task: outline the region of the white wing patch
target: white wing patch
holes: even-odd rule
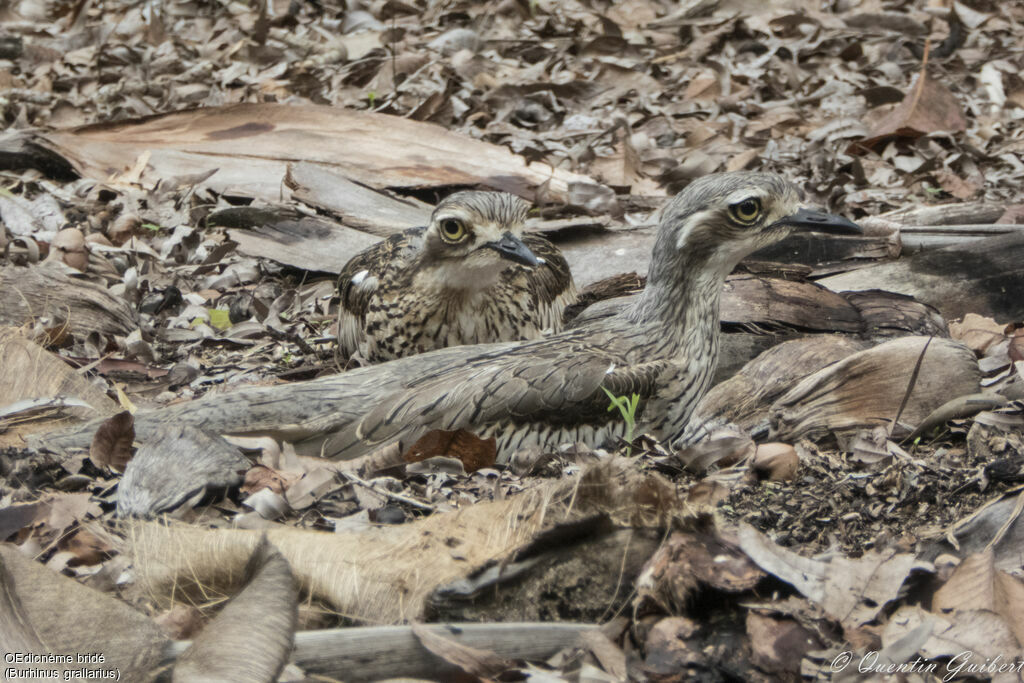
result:
[[[370,274],[369,270],[364,269],[360,271],[352,277],[351,282],[359,291],[375,290],[380,282],[377,277]]]

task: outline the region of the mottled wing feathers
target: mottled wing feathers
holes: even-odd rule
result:
[[[360,421],[355,437],[371,446],[416,438],[428,429],[465,429],[479,433],[497,423],[529,424],[539,430],[584,424],[599,425],[622,418],[619,414],[607,411],[610,401],[602,386],[616,395],[640,394],[642,400],[654,396],[660,377],[673,368],[667,360],[618,368],[612,355],[603,349],[580,343],[568,354],[563,339],[560,344],[547,344],[543,341],[472,358],[465,366],[424,376],[383,400]]]
[[[366,314],[369,304],[381,281],[389,278],[390,274],[399,271],[408,265],[422,241],[426,228],[418,227],[396,233],[353,256],[343,268],[338,279],[340,299],[338,329],[338,339],[339,351],[346,357],[351,356],[358,348],[365,335],[364,327]]]
[[[528,234],[523,237],[523,241],[538,258],[545,262],[531,273],[536,289],[538,301],[542,304],[550,305],[560,302],[559,313],[566,303],[575,298],[576,292],[569,266],[565,258],[556,246],[544,237],[534,234]]]

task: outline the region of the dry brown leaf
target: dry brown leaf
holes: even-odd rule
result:
[[[244,482],[240,488],[240,492],[245,495],[250,495],[266,488],[277,494],[283,494],[287,487],[287,478],[276,470],[262,465],[256,465],[245,473]]]
[[[462,462],[467,473],[494,466],[496,456],[496,439],[492,437],[488,439],[481,439],[474,434],[463,429],[453,430],[432,430],[416,441],[403,456],[406,462],[418,462],[434,456],[444,456],[456,458]]]
[[[801,659],[809,651],[819,649],[824,645],[819,638],[792,619],[786,618],[781,619],[751,611],[746,615],[746,628],[750,641],[752,661],[760,668],[769,673],[793,677],[799,674]]]
[[[118,673],[124,681],[148,681],[152,671],[160,665],[169,642],[147,616],[135,610],[123,601],[64,576],[23,555],[21,549],[0,543],[0,586],[4,593],[15,596],[20,604],[18,625],[34,633],[45,646],[35,651],[45,657],[49,653],[65,657],[72,652],[102,655],[100,667]],[[3,600],[3,618],[8,616],[9,600]],[[60,680],[87,680],[77,676],[65,676]],[[12,644],[7,638],[11,631],[5,630],[5,646]],[[59,662],[59,659],[41,659],[40,662]],[[68,668],[81,667],[89,664],[70,664]],[[57,667],[51,664],[43,664],[48,669]]]
[[[1024,323],[1015,323],[1007,326],[1005,333],[1010,335],[1010,341],[1008,349],[1008,356],[1012,361],[1017,362],[1024,360]]]
[[[607,636],[599,630],[592,630],[584,633],[581,638],[582,643],[590,652],[600,664],[604,671],[617,680],[628,680],[628,672],[626,656],[622,649]]]
[[[775,544],[766,536],[747,524],[740,526],[739,545],[758,566],[792,585],[810,600],[817,603],[831,616],[846,626],[857,627],[875,619],[888,603],[897,599],[901,587],[911,571],[921,566],[912,554],[904,553],[869,551],[855,559],[837,555],[828,561],[812,560]]]
[[[271,201],[279,200],[281,182],[300,149],[302,159],[323,164],[341,171],[346,178],[379,189],[391,187],[425,188],[449,185],[481,185],[522,194],[542,184],[553,198],[564,198],[571,183],[590,182],[588,177],[538,163],[530,164],[503,146],[494,145],[433,125],[404,118],[338,107],[268,103],[243,103],[228,106],[192,109],[133,120],[124,120],[45,134],[46,138],[84,174],[108,182],[111,169],[133,168],[122,180],[156,183],[155,179],[218,170],[196,186],[211,187],[219,192],[243,190]]]
[[[948,170],[943,169],[933,172],[935,177],[942,189],[958,199],[967,200],[975,196],[981,189],[980,185],[967,179],[963,178]]]
[[[722,95],[718,77],[712,74],[706,74],[695,77],[691,80],[686,89],[684,96],[686,100],[712,100]]]
[[[107,467],[118,472],[123,472],[132,456],[131,448],[135,437],[134,418],[131,412],[125,410],[105,420],[99,427],[93,437],[89,455],[91,460],[99,467]]]
[[[49,507],[49,512],[46,523],[50,528],[59,534],[74,524],[89,517],[98,518],[102,515],[102,508],[96,503],[91,500],[91,493],[70,493],[53,496],[47,500]]]
[[[0,506],[0,542],[4,542],[14,534],[27,526],[34,524],[36,520],[46,516],[48,509],[45,503],[38,501],[30,503]]]
[[[59,258],[68,266],[84,272],[88,267],[88,253],[85,246],[84,234],[78,228],[68,228],[57,233],[51,243],[50,258]]]
[[[977,354],[982,355],[987,348],[1003,340],[1004,336],[1004,327],[991,318],[969,313],[959,322],[953,322],[949,324],[949,331],[952,338],[961,342]]]
[[[1024,204],[1007,205],[1003,213],[995,222],[998,224],[1009,224],[1024,225]]]
[[[670,680],[679,677],[679,672],[693,665],[703,665],[707,659],[698,642],[689,642],[699,633],[700,623],[685,617],[667,617],[657,622],[649,631],[644,644],[645,659],[644,670],[650,674],[666,676]]]
[[[755,160],[759,159],[762,150],[759,148],[751,148],[730,158],[724,169],[729,172],[749,169]]]
[[[929,77],[925,68],[919,75],[902,102],[879,121],[875,125],[863,140],[853,143],[847,148],[848,153],[860,154],[873,149],[895,137],[915,138],[939,131],[952,132],[962,132],[967,128],[967,122],[960,103],[955,95],[941,83]]]
[[[1000,657],[1005,661],[1009,653],[1018,652],[1019,645],[1003,619],[998,615],[987,610],[970,610],[958,612],[955,619],[936,615],[916,606],[904,606],[895,611],[887,621],[883,634],[883,642],[887,647],[922,628],[928,633],[928,638],[918,651],[924,658],[958,657],[956,665],[972,666],[983,666],[994,657]]]
[[[96,565],[109,557],[114,550],[108,543],[85,528],[79,528],[72,535],[62,537],[58,545],[59,550],[71,553],[74,557],[67,562],[68,566],[91,565]]]
[[[1020,643],[1024,643],[1024,584],[1018,579],[995,567],[995,557],[991,549],[983,552],[970,555],[962,560],[949,579],[935,594],[932,605],[934,611],[952,611],[989,610],[1002,616]]]

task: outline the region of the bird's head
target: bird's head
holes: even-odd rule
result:
[[[843,234],[858,234],[862,231],[858,226],[845,218],[802,207],[801,193],[794,185],[775,173],[735,172],[709,175],[695,180],[665,206],[658,237],[658,251],[664,254],[673,254],[689,268],[700,267],[711,277],[724,278],[746,255],[780,240],[796,229]]]
[[[516,196],[504,192],[464,191],[452,194],[440,202],[433,212],[425,235],[424,250],[430,261],[440,264],[457,266],[465,271],[501,269],[510,262],[534,267],[541,262],[521,240],[523,225],[530,207],[528,203]]]

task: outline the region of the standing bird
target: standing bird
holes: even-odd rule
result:
[[[669,444],[681,435],[697,403],[709,387],[718,355],[719,301],[725,278],[743,257],[799,229],[854,234],[861,230],[845,218],[801,208],[799,190],[778,175],[763,173],[741,172],[706,176],[693,182],[664,207],[644,291],[623,311],[538,340],[445,349],[283,387],[263,387],[240,390],[136,416],[135,427],[141,438],[167,422],[189,422],[220,433],[240,435],[272,434],[292,441],[301,452],[350,459],[397,440],[407,447],[431,429],[464,429],[483,437],[495,436],[499,450],[508,453],[531,444],[547,450],[563,443],[581,441],[595,445],[626,432],[622,418],[609,410],[609,396],[638,395],[637,426]],[[97,426],[95,422],[46,440],[54,447],[88,446]]]
[[[530,205],[516,196],[498,192],[466,191],[450,195],[436,206],[428,226],[405,230],[357,254],[346,264],[339,278],[341,301],[338,328],[339,352],[347,358],[357,352],[365,361],[380,362],[455,345],[535,339],[561,329],[563,308],[575,300],[576,293],[567,262],[555,246],[541,236],[521,234]]]

